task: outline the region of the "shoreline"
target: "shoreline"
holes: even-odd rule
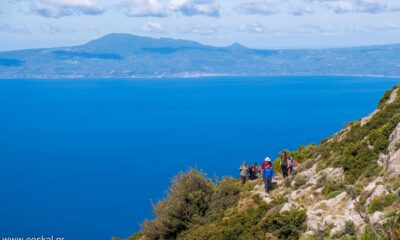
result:
[[[224,74],[179,74],[175,75],[157,75],[122,77],[98,77],[76,76],[59,76],[53,77],[31,76],[33,77],[4,78],[0,77],[0,80],[68,80],[109,80],[113,79],[124,80],[143,79],[141,80],[154,79],[192,79],[211,78],[216,77],[217,78],[230,77],[238,77],[236,78],[244,77],[254,78],[271,77],[333,77],[356,77],[377,78],[400,79],[400,75],[388,75],[366,74],[293,74],[271,75],[246,75]]]

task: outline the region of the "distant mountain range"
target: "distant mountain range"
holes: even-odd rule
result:
[[[127,34],[110,34],[80,46],[0,52],[0,78],[123,78],[146,77],[185,77],[234,75],[235,76],[303,75],[363,75],[400,76],[400,44],[365,47],[358,47],[323,49],[272,50],[251,49],[236,43],[226,47],[213,47],[190,41],[165,38],[156,38],[144,37]]]

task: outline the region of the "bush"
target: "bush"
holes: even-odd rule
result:
[[[303,210],[291,209],[290,211],[286,211],[281,213],[274,213],[266,217],[264,224],[264,229],[268,232],[273,234],[280,239],[298,239],[301,233],[305,228],[305,224],[307,217],[306,212]]]
[[[345,190],[345,186],[342,181],[338,180],[335,180],[331,178],[328,178],[323,186],[322,193],[328,199],[333,197],[337,195]]]
[[[344,231],[344,235],[354,236],[356,233],[355,225],[353,221],[346,221]]]
[[[182,232],[188,229],[192,225],[198,223],[205,215],[209,207],[209,205],[213,191],[212,185],[209,179],[206,179],[204,174],[195,170],[191,170],[188,172],[179,174],[174,179],[170,190],[166,199],[158,202],[154,209],[155,220],[151,221],[145,220],[142,233],[150,240],[155,239],[174,239]]]
[[[382,211],[385,210],[383,209],[392,205],[394,201],[398,199],[398,195],[394,194],[387,194],[387,195],[374,198],[370,203],[368,207],[368,213],[371,214],[377,211]]]
[[[306,177],[302,175],[297,175],[294,179],[294,189],[298,189],[307,183],[307,177]]]
[[[326,199],[329,199],[334,198],[339,195],[339,194],[343,192],[343,190],[336,190],[338,191],[334,191],[330,193],[326,196]]]

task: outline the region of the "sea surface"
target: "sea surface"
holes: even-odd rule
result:
[[[126,237],[138,230],[143,219],[151,217],[151,204],[164,196],[175,173],[194,167],[204,171],[211,177],[228,175],[237,176],[239,166],[243,160],[260,163],[267,156],[274,158],[281,149],[294,149],[298,146],[319,142],[342,128],[346,123],[360,118],[373,111],[384,92],[399,83],[399,79],[362,77],[229,77],[185,79],[171,79],[49,80],[0,80],[0,237],[21,237],[46,236],[63,237],[67,240],[109,240],[113,236]]]

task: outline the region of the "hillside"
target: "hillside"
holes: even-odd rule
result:
[[[179,174],[174,180],[166,198],[156,204],[154,211],[155,219],[145,221],[141,231],[130,237],[129,240],[178,239],[182,240],[235,239],[358,239],[366,240],[381,239],[400,239],[400,97],[398,93],[399,86],[385,93],[376,111],[369,116],[352,123],[338,133],[322,141],[320,145],[303,146],[291,153],[302,165],[288,178],[284,180],[278,175],[275,179],[277,186],[270,194],[265,193],[260,180],[252,181],[242,187],[237,179],[225,178],[215,182],[207,178],[203,173],[193,170]],[[280,164],[278,158],[274,165]]]
[[[213,47],[190,41],[165,38],[154,38],[137,36],[126,34],[110,34],[80,46],[0,52],[0,78],[115,78],[160,77],[223,76],[229,75],[240,76],[303,75],[363,75],[400,76],[400,44],[365,47],[357,47],[330,49],[271,50],[251,49],[236,43],[226,47]]]

